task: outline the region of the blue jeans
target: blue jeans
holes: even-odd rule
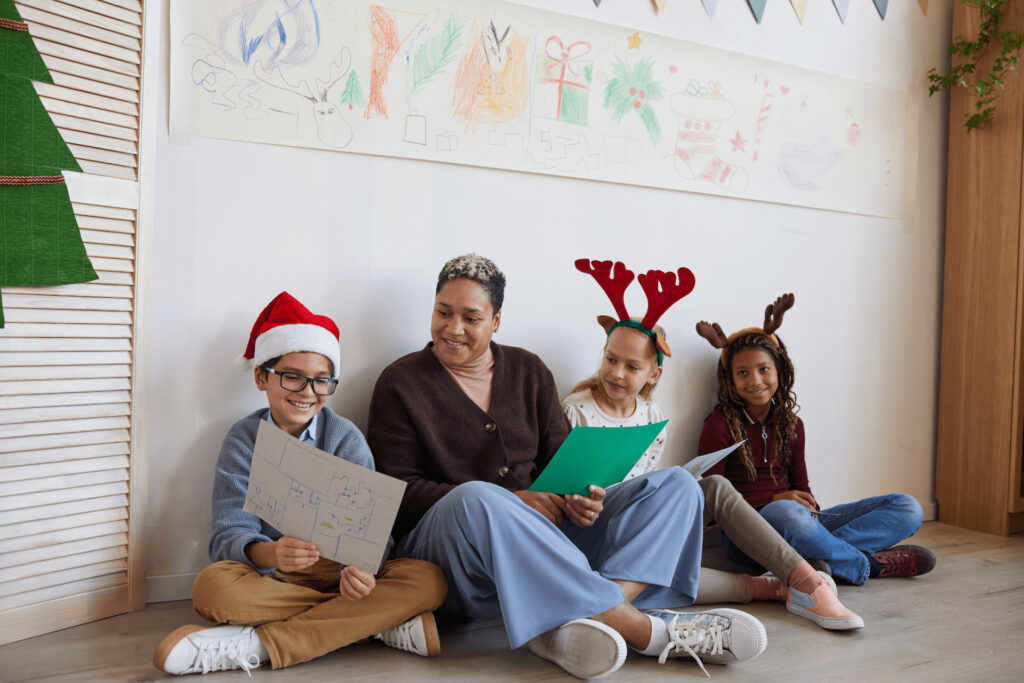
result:
[[[867,581],[870,568],[866,553],[873,553],[888,548],[915,533],[921,526],[923,514],[920,504],[910,495],[894,493],[839,505],[815,513],[800,503],[788,500],[776,501],[762,507],[759,512],[779,534],[799,553],[806,559],[819,559],[830,563],[834,576],[855,585],[861,585]],[[728,557],[734,561],[754,566],[759,566],[741,551],[729,538],[723,535],[723,547]]]

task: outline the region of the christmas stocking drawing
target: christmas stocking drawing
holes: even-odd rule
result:
[[[735,106],[728,100],[702,87],[689,87],[687,91],[674,94],[670,101],[671,108],[678,115],[678,133],[675,151],[675,164],[677,172],[687,180],[701,180],[714,183],[727,191],[738,193],[745,191],[749,183],[749,176],[744,168],[724,161],[719,155],[717,145],[719,132],[723,123],[735,115]]]

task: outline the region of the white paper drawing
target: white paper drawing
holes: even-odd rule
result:
[[[379,570],[406,485],[403,481],[378,473],[324,452],[293,437],[267,422],[260,422],[255,443],[244,510],[257,515],[286,535],[316,543],[322,556],[375,573]]]
[[[915,113],[905,93],[804,68],[511,3],[459,0],[287,0],[177,0],[171,4],[171,129],[181,134],[456,163],[646,186],[889,217],[902,216],[915,161],[911,155]]]

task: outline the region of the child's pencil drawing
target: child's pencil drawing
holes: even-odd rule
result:
[[[259,427],[253,454],[247,495],[243,509],[259,516],[284,534],[316,543],[322,555],[344,564],[353,564],[374,574],[380,565],[406,483],[366,469],[340,458],[331,456],[263,421]]]
[[[466,164],[632,184],[885,216],[900,216],[907,179],[911,116],[906,94],[802,68],[614,26],[511,3],[462,0],[242,0],[180,0],[171,5],[171,127],[175,133]],[[815,105],[802,114],[795,110],[803,101]]]

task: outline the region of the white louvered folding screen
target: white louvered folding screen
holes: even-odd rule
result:
[[[0,643],[143,607],[144,595],[140,546],[142,501],[131,494],[142,486],[133,443],[134,334],[137,327],[136,232],[140,194],[138,172],[142,7],[139,0],[23,0],[15,3],[53,77],[54,85],[37,84],[37,92],[85,174],[68,174],[68,187],[86,249],[100,278],[94,282],[48,288],[3,288],[2,295],[7,326],[0,331]]]

